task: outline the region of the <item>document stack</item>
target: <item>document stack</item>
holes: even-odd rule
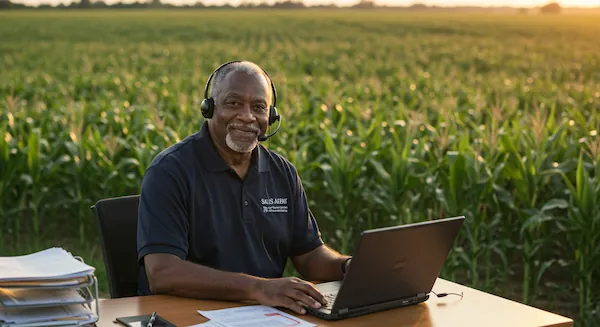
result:
[[[0,257],[0,327],[68,326],[84,326],[98,322],[98,290],[97,279],[94,274],[95,268],[88,265],[79,257],[75,257],[63,249],[55,247],[31,254],[21,256],[5,257]]]

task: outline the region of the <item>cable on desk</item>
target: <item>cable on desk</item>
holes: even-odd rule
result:
[[[432,293],[433,293],[439,298],[444,297],[450,295],[456,295],[461,297],[462,300],[463,297],[463,292],[459,293],[461,294],[455,293],[441,293],[439,294],[435,293],[432,289]]]

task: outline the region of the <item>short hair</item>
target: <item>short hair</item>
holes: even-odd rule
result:
[[[265,79],[265,81],[269,90],[267,94],[270,95],[268,106],[273,100],[273,91],[271,87],[271,81],[268,75],[264,71],[261,67],[254,63],[249,61],[241,61],[229,64],[223,67],[214,75],[210,91],[210,97],[217,101],[217,97],[222,93],[222,83],[227,76],[231,73],[236,72],[241,72],[245,73],[249,75],[262,75]]]

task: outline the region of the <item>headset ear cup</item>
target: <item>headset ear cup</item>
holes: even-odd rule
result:
[[[279,115],[275,106],[271,106],[270,108],[269,121],[269,125],[271,125],[275,123],[275,122],[279,120]]]
[[[214,105],[214,102],[212,98],[208,98],[203,100],[200,106],[202,114],[206,119],[212,118]]]

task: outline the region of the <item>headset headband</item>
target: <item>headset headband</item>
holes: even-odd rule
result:
[[[214,76],[220,69],[230,64],[236,63],[243,62],[242,60],[235,60],[223,64],[216,68],[211,74],[208,79],[205,88],[204,94],[204,98],[207,99],[209,98],[209,92],[210,84]],[[276,89],[274,84],[271,78],[267,72],[261,67],[259,66],[263,72],[268,78],[271,86],[273,98],[272,105],[270,106],[275,107],[276,107],[277,97]]]

